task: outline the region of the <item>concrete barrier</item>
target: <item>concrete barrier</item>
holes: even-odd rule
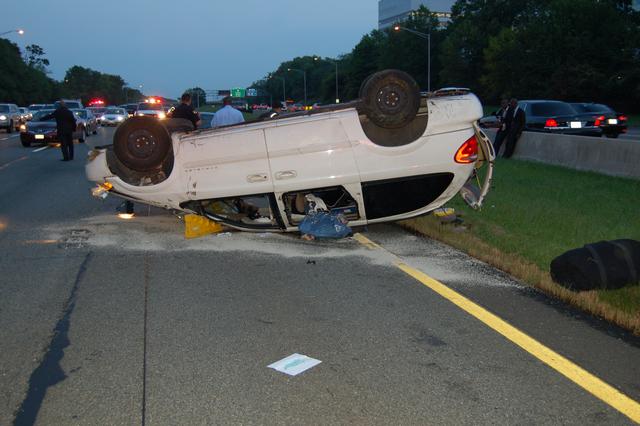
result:
[[[567,167],[572,169],[597,172],[608,175],[640,179],[640,141],[568,135],[559,135],[536,132],[523,132],[514,152],[514,158],[540,162]],[[493,141],[495,138],[495,131],[486,131]]]

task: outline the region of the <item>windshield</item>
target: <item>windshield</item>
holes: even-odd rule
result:
[[[107,109],[104,114],[108,114],[124,115],[127,113],[123,110],[125,109],[116,108],[118,109]]]
[[[29,108],[29,110],[34,111],[40,110],[44,108],[44,105],[30,105]]]
[[[74,110],[74,114],[79,117],[83,118],[87,118],[87,111],[83,110]]]
[[[32,120],[35,121],[43,121],[41,118],[44,116],[53,112],[53,110],[39,110],[41,111],[37,111],[33,116]],[[55,121],[55,118],[52,117],[45,121],[47,121],[52,122],[50,121]]]
[[[138,104],[138,110],[157,110],[162,111],[163,109],[162,104],[154,103],[142,103]]]
[[[575,112],[570,105],[565,103],[559,102],[547,102],[543,103],[535,103],[531,105],[532,116],[551,116],[570,115],[574,115]]]
[[[9,112],[9,106],[5,105],[0,105],[0,112]]]
[[[610,113],[614,111],[607,106],[603,104],[571,104],[578,112],[591,113],[589,112],[598,113]]]

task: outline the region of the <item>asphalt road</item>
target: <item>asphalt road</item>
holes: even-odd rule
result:
[[[0,134],[0,413],[0,424],[84,425],[301,424],[633,424],[628,417],[399,269],[398,260],[439,280],[636,401],[640,401],[640,339],[551,300],[486,265],[438,243],[412,235],[394,226],[373,226],[362,233],[383,248],[372,249],[351,238],[339,241],[305,242],[294,235],[227,233],[185,241],[181,221],[169,212],[137,206],[137,218],[125,222],[114,215],[120,201],[110,197],[103,201],[92,199],[82,166],[88,147],[76,144],[76,161],[64,163],[58,149],[21,148],[18,139]],[[303,374],[291,378],[266,366],[297,352],[323,361]],[[87,144],[104,144],[113,130],[102,129]]]

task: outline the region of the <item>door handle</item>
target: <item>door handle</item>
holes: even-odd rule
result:
[[[280,180],[294,178],[297,176],[297,172],[293,170],[289,170],[285,171],[280,171],[275,174],[275,179]]]
[[[267,180],[268,178],[267,174],[254,174],[252,175],[248,175],[247,177],[247,181],[250,183],[262,182]]]

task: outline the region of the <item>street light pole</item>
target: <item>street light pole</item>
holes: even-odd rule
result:
[[[291,71],[295,71],[303,73],[304,94],[304,100],[305,108],[307,105],[307,94],[306,75],[306,71],[304,70],[289,68],[286,70]]]
[[[335,84],[336,96],[335,103],[339,103],[338,80],[338,63],[339,62],[328,59],[323,59],[326,61],[334,64],[335,66]],[[322,59],[318,57],[314,57],[315,62],[316,61],[320,59]]]
[[[6,35],[15,32],[19,34],[19,35],[23,35],[25,31],[22,29],[13,29],[15,30],[11,30],[0,33],[0,36]]]
[[[430,86],[431,80],[431,36],[430,32],[428,33],[424,33],[411,29],[397,25],[393,26],[394,31],[398,31],[403,30],[425,39],[427,39],[427,91],[430,92],[432,87]]]
[[[283,83],[283,100],[285,106],[286,104],[286,94],[285,81],[285,77],[273,76],[272,77],[274,78],[281,79]]]

